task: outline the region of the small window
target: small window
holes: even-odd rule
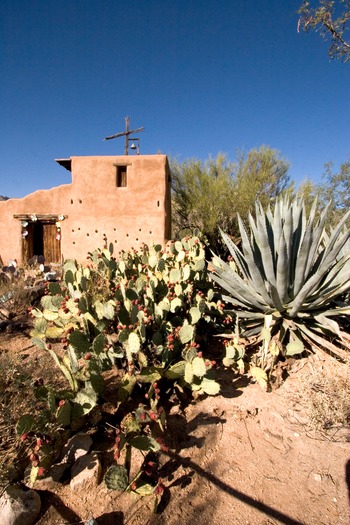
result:
[[[116,182],[116,186],[119,187],[126,187],[127,185],[127,167],[125,166],[117,166]]]

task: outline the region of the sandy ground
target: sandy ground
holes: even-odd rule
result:
[[[167,437],[169,452],[163,453],[161,459],[163,480],[166,488],[158,508],[158,514],[153,513],[154,497],[141,498],[131,494],[109,491],[102,482],[95,490],[86,493],[72,494],[69,485],[59,485],[53,490],[40,491],[43,507],[38,525],[78,524],[93,517],[99,525],[244,525],[338,525],[350,523],[350,428],[342,426],[334,427],[326,431],[316,431],[310,423],[310,391],[308,384],[315,373],[350,375],[349,366],[338,363],[326,355],[318,354],[308,359],[296,361],[289,375],[280,388],[271,393],[263,392],[257,384],[250,383],[247,378],[236,379],[230,371],[221,371],[222,392],[219,396],[197,400],[182,411],[178,408],[174,409],[169,417]],[[22,334],[0,335],[0,351],[25,353],[25,360],[35,359],[39,368],[44,359],[35,347],[30,348],[30,339]]]

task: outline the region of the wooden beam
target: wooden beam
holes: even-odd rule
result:
[[[64,217],[65,220],[69,217],[67,215],[59,214],[39,214],[35,213],[29,214],[30,213],[26,214],[14,214],[13,217],[20,220],[28,220],[34,222],[32,221],[32,217],[34,214],[36,218],[41,221],[44,220],[52,220],[56,221],[56,222],[60,220],[59,217]]]

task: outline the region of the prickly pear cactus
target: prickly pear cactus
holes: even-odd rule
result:
[[[69,383],[73,395],[56,408],[56,416],[62,426],[71,426],[93,410],[104,390],[103,373],[117,365],[120,378],[116,393],[116,413],[120,415],[120,425],[115,447],[116,462],[124,446],[157,452],[166,446],[158,440],[159,432],[165,432],[166,417],[162,399],[177,383],[180,389],[188,387],[196,394],[216,395],[220,390],[214,376],[215,362],[204,358],[196,338],[198,326],[222,315],[222,303],[208,278],[204,248],[198,237],[187,237],[179,241],[169,241],[165,247],[156,245],[120,253],[117,261],[111,249],[103,248],[89,254],[89,264],[85,266],[71,260],[64,262],[64,282],[50,284],[39,309],[31,311],[35,320],[32,335],[36,343],[49,352]],[[106,480],[109,485],[125,486],[125,480],[119,485],[120,471],[110,470]],[[61,351],[54,353],[52,346],[53,341],[61,343]]]
[[[129,375],[140,374],[144,368],[160,365],[164,371],[182,359],[182,352],[186,346],[195,342],[197,325],[200,321],[209,320],[211,313],[220,311],[220,301],[214,299],[214,293],[207,277],[204,248],[198,237],[187,237],[180,241],[171,241],[163,248],[159,245],[149,247],[145,245],[138,251],[121,252],[118,262],[107,248],[89,254],[91,264],[87,268],[71,260],[64,263],[64,284],[51,283],[49,289],[49,295],[44,296],[41,310],[37,309],[32,312],[35,317],[35,326],[32,336],[47,341],[60,338],[66,351],[64,360],[56,361],[66,376],[74,376],[74,389],[80,388],[95,375],[112,366],[116,358],[126,359]],[[185,380],[191,377],[189,373],[182,375],[185,382],[198,391],[198,379],[204,379],[210,369],[199,356],[195,362],[194,383]]]

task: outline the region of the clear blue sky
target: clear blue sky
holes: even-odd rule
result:
[[[265,144],[277,149],[291,163],[290,176],[299,183],[306,177],[319,181],[325,162],[333,161],[336,166],[350,159],[350,65],[328,60],[328,45],[316,34],[297,33],[297,10],[302,0],[131,0],[2,0],[0,10],[0,146],[1,150],[0,195],[20,197],[37,190],[71,182],[70,174],[53,160],[78,155],[100,155],[123,154],[124,140],[102,141],[104,137],[124,130],[124,117],[130,115],[132,128],[144,126],[146,131],[139,134],[142,154],[163,153],[179,159],[200,158],[204,160],[223,151],[234,161],[236,149],[249,149]]]

